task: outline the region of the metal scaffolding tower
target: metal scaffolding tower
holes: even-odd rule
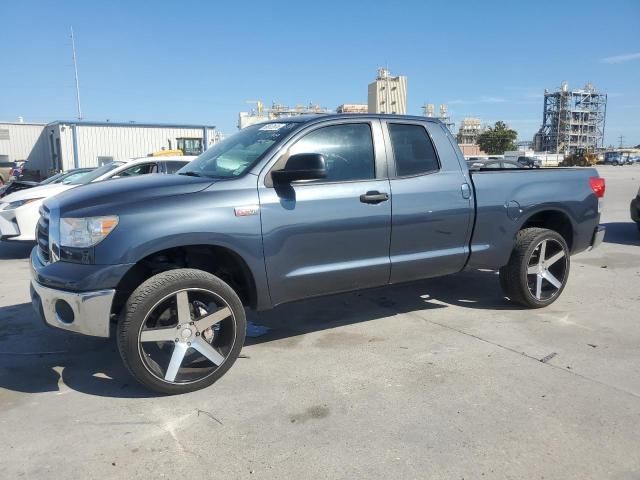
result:
[[[534,137],[534,143],[536,151],[544,151],[557,153],[572,154],[579,150],[592,151],[603,147],[606,112],[607,95],[596,91],[594,87],[589,83],[582,89],[570,90],[567,82],[563,82],[561,87],[558,91],[552,92],[545,90],[544,97],[543,122],[541,127]]]

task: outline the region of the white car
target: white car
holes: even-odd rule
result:
[[[16,241],[35,241],[35,232],[39,216],[39,210],[44,200],[62,192],[80,185],[112,179],[154,173],[174,173],[195,158],[195,156],[165,156],[163,157],[144,157],[126,162],[120,161],[111,162],[68,182],[44,185],[16,192],[0,199],[0,239]]]

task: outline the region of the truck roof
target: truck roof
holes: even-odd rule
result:
[[[398,120],[427,121],[437,123],[441,123],[438,118],[432,117],[405,115],[390,114],[360,113],[333,114],[310,114],[287,117],[283,117],[262,122],[259,124],[280,123],[309,123],[317,120],[340,119],[355,119],[372,118]]]

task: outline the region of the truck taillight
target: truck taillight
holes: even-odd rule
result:
[[[589,180],[590,186],[591,188],[598,198],[603,198],[605,193],[605,179],[598,177],[590,177]]]

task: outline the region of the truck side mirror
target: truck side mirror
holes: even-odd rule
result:
[[[275,170],[270,173],[275,184],[286,184],[298,180],[312,180],[325,178],[327,174],[324,156],[316,153],[302,153],[300,154],[292,155],[287,161],[283,169]]]

